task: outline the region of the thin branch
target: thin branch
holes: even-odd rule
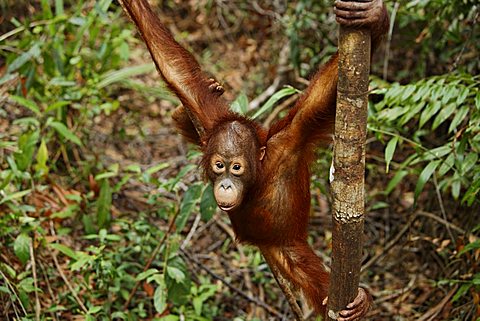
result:
[[[397,234],[384,248],[382,252],[377,254],[374,256],[368,261],[363,265],[361,270],[362,272],[367,270],[381,258],[387,254],[389,250],[395,246],[402,237],[409,229],[416,217],[415,213]]]
[[[143,270],[143,272],[144,272],[149,269],[155,257],[156,257],[167,238],[173,230],[177,216],[178,216],[180,211],[178,209],[175,214],[172,218],[169,224],[168,228],[163,237],[157,246],[152,253],[150,257]],[[127,300],[123,306],[123,310],[127,309],[141,282],[143,282],[140,280],[136,282],[134,286],[130,292]]]
[[[70,291],[83,312],[88,314],[88,310],[78,295],[77,291],[75,290],[67,278],[62,269],[58,261],[57,255],[53,251],[49,249],[50,254],[53,260],[57,270]],[[56,236],[55,230],[52,221],[50,221],[50,228],[51,234],[52,236]]]
[[[263,307],[265,309],[271,314],[278,318],[284,318],[286,317],[274,308],[266,303],[255,298],[245,293],[239,289],[234,286],[222,277],[218,275],[211,270],[200,262],[190,254],[183,249],[179,249],[180,253],[188,260],[196,264],[200,268],[202,269],[214,278],[220,281],[230,289],[244,298],[249,301],[254,303],[259,306]]]
[[[435,188],[436,195],[438,200],[443,219],[446,221],[447,221],[446,211],[445,210],[443,200],[438,183],[435,171],[433,174],[433,180]],[[453,243],[454,241],[455,243],[455,237],[454,237],[449,225],[446,225],[446,228],[449,235]]]
[[[393,8],[391,16],[389,29],[388,33],[386,46],[384,63],[383,70],[383,79],[386,80],[388,75],[388,69],[390,53],[391,43],[393,31],[396,15],[400,5],[398,1],[396,1]]]
[[[31,257],[32,271],[34,283],[35,293],[35,317],[36,321],[40,321],[40,316],[41,308],[38,293],[38,282],[36,264],[35,255],[33,247],[33,240],[32,240],[29,245],[30,257]]]

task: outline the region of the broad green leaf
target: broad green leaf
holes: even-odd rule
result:
[[[62,244],[56,243],[50,243],[49,246],[57,250],[67,256],[75,260],[78,260],[79,257],[77,253],[72,249]]]
[[[424,168],[419,177],[418,180],[415,190],[414,196],[415,200],[415,202],[423,189],[427,181],[428,181],[435,170],[440,163],[440,162],[441,161],[437,160],[431,162]]]
[[[10,95],[10,99],[21,105],[25,107],[36,114],[37,116],[41,116],[42,114],[39,107],[34,101],[26,99],[26,98],[19,96],[12,95],[11,97]]]
[[[452,197],[456,200],[458,199],[460,195],[461,185],[461,180],[459,179],[454,179],[452,183],[451,189]]]
[[[478,110],[480,110],[480,91],[479,91],[476,96],[475,99],[475,105]]]
[[[156,311],[160,314],[164,312],[167,307],[166,300],[167,302],[167,291],[166,287],[164,283],[159,283],[161,284],[158,284],[154,294],[154,306]]]
[[[248,104],[249,104],[247,96],[246,96],[243,92],[239,94],[235,100],[231,105],[231,109],[235,112],[239,113],[243,115],[247,113],[248,109]]]
[[[217,204],[214,197],[213,192],[213,188],[211,184],[208,184],[206,188],[204,189],[202,197],[200,203],[200,208],[201,218],[205,221],[206,221],[210,220],[213,216],[217,208]]]
[[[108,228],[111,218],[112,191],[109,183],[108,179],[104,179],[101,184],[99,196],[96,203],[97,207],[97,223],[99,228]]]
[[[14,242],[14,252],[20,261],[24,264],[30,259],[30,249],[31,239],[27,234],[23,233],[22,233],[17,236],[17,237]]]
[[[176,267],[171,266],[167,266],[167,273],[169,277],[173,279],[178,283],[182,283],[186,278],[185,273],[180,269]]]
[[[389,142],[386,147],[385,152],[386,169],[386,173],[390,172],[389,171],[389,166],[394,154],[398,141],[398,136],[394,136]]]
[[[36,172],[40,175],[42,176],[48,174],[49,169],[47,165],[48,156],[48,150],[44,139],[42,139],[39,149],[38,148],[36,159],[36,163],[34,167]]]
[[[195,206],[199,200],[201,196],[202,188],[202,184],[195,184],[190,186],[184,195],[180,208],[180,212],[177,218],[175,223],[178,231],[181,231],[184,227],[189,217],[195,208]]]
[[[287,87],[280,90],[270,97],[265,104],[256,111],[251,118],[255,119],[259,117],[265,113],[270,111],[271,108],[281,99],[287,96],[290,96],[296,93],[297,93],[301,92],[292,87]]]
[[[79,138],[64,125],[63,123],[55,121],[51,121],[53,122],[50,122],[49,126],[53,128],[62,136],[66,139],[80,146],[82,146],[82,144]]]
[[[140,281],[146,279],[152,275],[159,273],[159,271],[157,269],[153,268],[151,268],[137,275],[138,276],[134,279],[137,281]]]
[[[22,134],[19,138],[18,142],[19,152],[15,152],[14,155],[19,170],[24,171],[28,169],[33,161],[33,157],[39,137],[39,131],[30,131]]]

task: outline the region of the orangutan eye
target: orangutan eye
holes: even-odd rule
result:
[[[232,166],[233,170],[238,171],[242,168],[241,167],[239,164],[236,164]]]
[[[223,169],[224,168],[224,164],[220,162],[216,162],[215,165],[217,169]]]

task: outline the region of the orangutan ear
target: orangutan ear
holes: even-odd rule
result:
[[[260,155],[259,160],[262,161],[266,153],[266,146],[262,146],[260,149]]]

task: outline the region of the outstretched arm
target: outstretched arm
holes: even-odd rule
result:
[[[223,89],[219,92],[216,88],[212,88],[212,80],[205,76],[196,60],[189,52],[176,42],[168,30],[159,20],[146,0],[118,0],[137,27],[145,42],[159,72],[169,87],[180,100],[185,108],[181,110],[179,118],[183,123],[177,124],[179,127],[193,125],[200,136],[204,135],[202,131],[211,129],[215,120],[228,112],[228,106],[221,96]],[[187,125],[189,118],[192,123]]]
[[[287,116],[271,128],[269,138],[287,128],[289,135],[287,135],[292,145],[301,147],[307,144],[322,141],[329,141],[334,127],[337,81],[338,83],[338,52],[316,73],[301,98]],[[372,52],[377,47],[382,37],[388,29],[389,20],[387,12],[382,0],[372,0],[368,2],[344,1],[337,0],[334,5],[338,23],[353,28],[368,28],[371,32]]]

